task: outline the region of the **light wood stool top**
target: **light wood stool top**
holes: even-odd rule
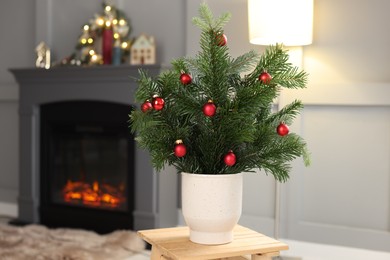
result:
[[[231,243],[220,245],[203,245],[194,243],[189,240],[189,227],[183,227],[168,228],[144,230],[138,231],[138,235],[152,246],[151,260],[161,259],[184,260],[226,259],[235,260],[243,259],[262,260],[270,259],[274,256],[279,255],[279,251],[288,249],[288,245],[269,237],[245,227],[238,225],[234,228],[234,239]],[[249,254],[252,258],[246,258]]]

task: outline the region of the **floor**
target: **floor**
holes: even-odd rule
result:
[[[126,259],[123,260],[149,260],[150,258],[150,251],[146,251],[141,253],[140,253],[132,256]]]
[[[390,252],[382,252],[353,248],[329,245],[318,244],[299,241],[292,240],[288,240],[280,239],[289,245],[289,250],[281,253],[281,256],[277,258],[274,258],[274,260],[369,260],[373,259],[378,260],[390,260]],[[123,260],[146,260],[150,259],[150,251],[145,251],[135,255]],[[9,217],[3,216],[0,215],[0,223],[6,223],[9,221]]]
[[[300,259],[303,260],[374,260],[390,260],[390,252],[383,252],[354,248],[330,245],[318,244],[306,242],[290,240],[286,240],[280,239],[289,245],[289,250],[285,252],[282,252],[280,260],[287,260],[291,259],[286,257],[285,259],[282,257],[285,256],[294,257],[290,260],[296,260]]]
[[[390,252],[381,252],[352,248],[328,245],[310,243],[306,242],[290,240],[282,240],[289,245],[290,249],[286,252],[282,252],[280,257],[276,257],[272,260],[373,260],[371,259],[380,260],[390,260]],[[125,260],[148,260],[151,252],[147,251],[140,254],[130,257]]]
[[[328,245],[318,244],[299,241],[289,240],[282,240],[289,245],[290,249],[286,252],[282,252],[280,257],[276,257],[272,260],[373,260],[371,259],[380,260],[390,260],[390,252],[381,252],[352,248]],[[133,256],[125,260],[148,260],[149,258],[150,252],[144,252],[144,253]]]

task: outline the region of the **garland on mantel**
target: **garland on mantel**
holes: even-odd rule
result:
[[[75,47],[75,51],[68,57],[64,58],[60,63],[60,65],[74,65],[78,66],[83,65],[94,65],[109,64],[118,65],[126,62],[129,56],[131,41],[129,37],[132,29],[129,19],[126,16],[124,12],[118,9],[113,5],[108,4],[104,2],[102,5],[103,7],[103,13],[95,14],[93,18],[89,20],[89,23],[82,25],[82,31]]]

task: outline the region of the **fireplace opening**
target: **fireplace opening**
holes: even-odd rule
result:
[[[101,127],[95,128],[76,125],[73,130],[60,128],[53,131],[53,170],[56,174],[52,176],[51,191],[53,202],[68,205],[126,211],[127,209],[127,196],[125,196],[127,189],[126,181],[127,177],[127,140],[126,136],[118,136],[114,133],[110,134]]]
[[[128,126],[128,117],[131,107],[121,104],[96,101],[73,101],[71,102],[59,102],[41,105],[40,110],[41,134],[40,214],[40,222],[50,227],[70,227],[90,229],[100,233],[106,233],[118,229],[133,229],[134,191],[134,139],[131,135]]]

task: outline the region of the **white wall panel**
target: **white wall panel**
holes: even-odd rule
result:
[[[244,185],[243,198],[244,196],[243,206],[244,214],[253,215],[257,215],[272,218],[274,217],[274,206],[275,186],[275,182],[272,176],[268,176],[263,172],[258,172],[254,173],[246,173],[244,177]]]
[[[327,107],[309,107],[305,109],[304,119],[305,123],[303,127],[305,138],[310,145],[313,163],[311,167],[305,171],[302,194],[302,221],[316,223],[377,230],[387,230],[389,223],[389,210],[390,170],[389,166],[390,150],[390,108],[382,107],[341,107],[337,106]]]
[[[32,66],[34,61],[34,1],[15,0],[13,1],[2,1],[0,11],[0,31],[2,35],[0,39],[0,139],[0,202],[11,203],[16,203],[18,192],[18,173],[19,175],[18,154],[19,149],[18,144],[18,100],[19,90],[17,85],[8,69],[13,67],[24,66]]]
[[[292,130],[302,135],[308,143],[312,158],[312,165],[306,169],[298,162],[294,162],[293,179],[283,188],[283,208],[282,224],[283,236],[294,239],[388,251],[390,242],[390,111],[389,88],[382,85],[374,88],[380,92],[375,94],[384,98],[361,100],[361,94],[342,95],[339,99],[340,104],[335,104],[329,95],[323,95],[313,92],[311,98],[307,98],[307,104],[302,114],[292,126]],[[358,93],[366,90],[366,86],[357,84],[354,91]],[[287,100],[290,93],[286,92],[283,100]],[[342,98],[349,101],[342,104]]]
[[[272,176],[268,176],[263,172],[258,172],[254,173],[245,173],[243,184],[243,201],[242,216],[240,220],[240,224],[249,227],[267,235],[272,236],[274,235],[275,216],[275,182]]]
[[[0,145],[0,201],[16,203],[18,184],[19,169],[18,160],[19,156],[18,155],[19,150],[18,143],[19,138],[18,137],[18,128],[19,124],[17,110],[18,112],[18,101],[5,101],[0,99],[0,120],[1,124]]]

